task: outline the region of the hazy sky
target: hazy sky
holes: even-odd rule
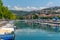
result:
[[[9,7],[9,9],[16,10],[34,10],[37,9],[35,10],[42,9],[48,7],[56,6],[60,6],[60,0],[3,0],[4,5]]]

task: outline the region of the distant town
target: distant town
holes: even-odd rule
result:
[[[16,14],[17,15],[17,19],[40,19],[38,18],[45,19],[51,19],[55,17],[58,17],[60,20],[60,15],[59,17],[60,13],[60,7],[56,6],[57,7],[52,7],[39,10],[26,11],[22,11],[21,9],[21,11],[15,10],[9,10],[12,12]]]

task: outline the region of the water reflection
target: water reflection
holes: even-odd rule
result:
[[[39,29],[20,29],[16,30],[16,40],[45,40],[43,39],[48,40],[59,40],[60,38],[60,33],[52,32],[47,31]],[[58,35],[57,36],[57,34],[58,34]]]
[[[20,22],[16,23],[17,29],[26,29],[26,28],[30,29],[28,28],[33,29],[40,29],[50,31],[54,32],[52,31],[56,32],[60,32],[60,27],[55,25],[56,26],[52,26],[51,24],[42,23],[38,23],[30,22],[18,21]]]
[[[15,33],[16,33],[16,37],[15,40],[59,40],[60,38],[60,32],[55,32],[55,27],[52,26],[47,24],[46,26],[46,24],[42,24],[29,22],[25,22],[19,21],[20,22],[16,23],[17,28],[18,28]]]

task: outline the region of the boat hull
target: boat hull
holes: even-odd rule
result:
[[[1,39],[6,40],[14,40],[15,38],[15,36],[13,35],[0,35],[0,40],[3,40]]]

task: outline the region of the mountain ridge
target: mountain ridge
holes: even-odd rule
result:
[[[18,11],[18,10],[9,10],[19,16],[25,16],[30,14],[35,14],[35,13],[40,14],[40,13],[46,13],[47,12],[47,13],[51,13],[52,12],[52,13],[60,13],[60,12],[58,12],[58,9],[60,9],[60,7],[59,6],[56,6],[56,7],[49,7],[49,8],[46,8],[41,10],[33,10],[33,11]],[[60,11],[60,10],[59,11]],[[57,12],[56,12],[57,11]]]

